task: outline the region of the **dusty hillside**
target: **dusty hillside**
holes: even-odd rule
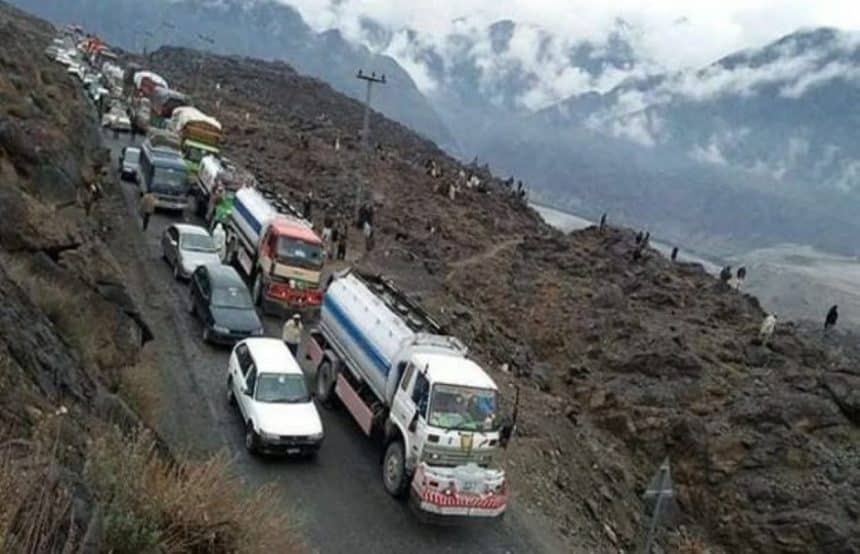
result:
[[[372,191],[378,219],[377,247],[359,263],[391,275],[431,306],[442,321],[471,344],[511,397],[513,383],[523,387],[520,437],[509,451],[508,463],[520,505],[552,516],[574,550],[593,552],[629,551],[641,543],[647,519],[640,495],[664,456],[673,464],[680,516],[668,541],[678,549],[701,543],[724,552],[855,552],[860,549],[858,443],[860,370],[855,363],[826,351],[781,323],[770,348],[751,343],[764,314],[755,299],[722,287],[697,266],[674,265],[649,249],[641,260],[633,261],[634,237],[631,231],[590,229],[566,236],[546,226],[497,180],[487,180],[489,191],[464,190],[453,202],[438,190],[460,167],[399,125],[374,117],[374,140],[384,148],[365,159],[355,144],[361,116],[360,104],[336,94],[324,84],[300,76],[283,64],[208,57],[197,94],[198,104],[221,117],[229,134],[228,152],[289,193],[315,192],[317,219],[327,212],[350,214],[357,182]],[[149,63],[180,87],[191,88],[198,58],[184,51],[165,49],[154,54]],[[422,164],[432,156],[445,172],[443,179],[429,178]],[[351,247],[363,248],[355,231]],[[332,147],[339,135],[342,148]]]
[[[87,216],[79,194],[91,183],[104,156],[95,111],[64,66],[50,62],[43,52],[55,35],[55,29],[0,2],[0,221],[0,445],[0,552],[67,552],[238,551],[239,536],[245,549],[264,545],[274,534],[266,526],[277,522],[277,534],[288,539],[268,544],[282,552],[294,537],[284,519],[268,520],[264,497],[243,504],[236,480],[225,472],[225,459],[197,464],[175,460],[147,428],[143,420],[156,406],[157,389],[150,385],[145,344],[152,335],[125,288],[125,278],[105,239],[111,234],[134,231],[118,216],[119,188],[110,178],[104,181],[105,195]],[[246,529],[251,522],[267,538],[248,541]]]

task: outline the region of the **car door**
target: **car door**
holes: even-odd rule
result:
[[[162,235],[162,251],[166,260],[171,264],[173,263],[173,246],[175,243],[175,239],[173,238],[175,229],[173,226],[169,226]]]
[[[253,361],[247,366],[247,372],[244,379],[244,386],[240,395],[241,399],[241,404],[243,412],[243,416],[246,421],[254,419],[254,396],[257,373],[257,369]]]
[[[171,261],[174,266],[179,262],[179,238],[180,238],[178,229],[175,226],[171,226],[168,230],[168,243],[170,250]]]
[[[253,364],[248,347],[245,343],[240,343],[234,350],[234,354],[231,358],[231,380],[233,388],[233,393],[242,414],[246,415],[246,402],[247,398],[243,393],[246,387],[246,377],[250,368]]]
[[[425,374],[421,371],[416,371],[411,396],[413,411],[412,418],[407,429],[407,433],[409,434],[410,454],[417,457],[420,456],[419,445],[424,445],[424,439],[427,433],[427,420],[429,411],[430,393],[430,384]]]

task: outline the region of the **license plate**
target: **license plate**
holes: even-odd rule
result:
[[[475,482],[469,481],[465,481],[462,485],[462,491],[470,493],[474,492],[477,488],[478,484]]]
[[[300,450],[299,448],[288,448],[287,447],[286,452],[289,455],[297,454],[301,451]]]

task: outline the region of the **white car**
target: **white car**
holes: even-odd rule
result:
[[[221,260],[215,243],[208,231],[203,227],[195,225],[177,223],[169,226],[164,230],[161,242],[162,256],[173,268],[173,274],[176,279],[187,279],[199,266],[213,264],[221,264]]]
[[[236,344],[232,352],[228,363],[227,392],[228,400],[237,406],[245,424],[245,446],[251,453],[264,452],[281,453],[289,455],[314,455],[319,449],[324,437],[323,427],[319,414],[306,386],[304,375],[296,360],[282,341],[274,338],[250,338]]]

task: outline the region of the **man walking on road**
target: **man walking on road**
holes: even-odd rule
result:
[[[142,227],[145,232],[147,230],[150,218],[155,211],[156,203],[156,199],[153,193],[148,192],[142,196],[140,202],[139,207],[142,223]]]
[[[284,323],[282,330],[282,339],[294,357],[297,355],[298,345],[301,339],[303,328],[300,314],[296,313]]]

